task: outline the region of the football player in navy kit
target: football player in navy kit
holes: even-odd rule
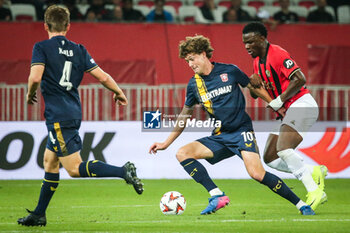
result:
[[[101,69],[95,62],[84,47],[69,40],[65,36],[70,27],[69,19],[70,15],[68,9],[54,5],[48,8],[45,13],[45,29],[48,33],[49,39],[34,44],[30,73],[28,81],[27,104],[33,104],[37,101],[35,92],[40,84],[45,104],[45,118],[49,136],[44,156],[44,164],[45,176],[42,185],[38,203],[34,211],[30,211],[28,216],[18,219],[19,224],[27,226],[46,226],[46,209],[59,183],[59,164],[61,163],[71,177],[119,177],[124,179],[128,184],[132,184],[135,190],[140,195],[143,191],[143,185],[137,176],[134,164],[130,162],[121,167],[113,166],[98,160],[83,162],[79,152],[82,146],[79,130],[81,121],[81,107],[79,95],[77,89],[82,80],[84,72],[88,72],[106,88],[114,93],[113,97],[118,105],[127,105],[127,98],[112,77]]]
[[[209,204],[200,214],[210,214],[228,205],[230,201],[228,196],[215,185],[204,166],[197,159],[206,159],[209,163],[214,164],[232,156],[237,155],[243,160],[248,173],[252,178],[265,185],[278,194],[292,203],[305,215],[314,215],[312,209],[296,196],[282,180],[276,176],[264,170],[259,156],[251,119],[245,111],[245,100],[239,86],[248,87],[259,97],[271,99],[263,88],[257,89],[251,88],[250,80],[236,65],[212,62],[210,61],[213,51],[209,39],[200,35],[192,37],[187,37],[185,41],[181,41],[179,45],[180,58],[185,59],[190,67],[195,73],[188,83],[185,104],[180,114],[177,119],[178,123],[172,132],[164,142],[156,142],[150,147],[149,152],[155,154],[159,150],[164,150],[171,145],[174,140],[180,135],[187,125],[179,122],[184,122],[192,116],[194,105],[198,104],[202,105],[209,115],[216,120],[221,122],[221,127],[214,129],[212,135],[207,137],[201,138],[182,147],[177,152],[176,157],[187,173],[197,182],[204,186],[211,196],[209,199]]]
[[[277,45],[267,42],[267,29],[261,22],[253,22],[246,25],[243,30],[243,42],[248,52],[254,59],[254,74],[251,76],[262,81],[264,87],[270,95],[271,99],[268,106],[278,112],[282,109],[285,113],[283,120],[277,125],[277,129],[269,135],[264,152],[264,160],[267,165],[275,169],[286,172],[291,173],[303,183],[308,192],[306,201],[315,211],[319,204],[327,201],[327,196],[324,190],[324,179],[327,174],[327,167],[323,165],[313,166],[304,163],[301,157],[295,152],[295,148],[301,143],[307,132],[316,121],[318,117],[318,105],[305,86],[306,80],[304,75],[298,65],[286,50]]]

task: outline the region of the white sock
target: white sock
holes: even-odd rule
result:
[[[223,193],[219,188],[215,188],[211,190],[210,189],[209,193],[211,196],[222,195]]]
[[[277,170],[289,173],[292,173],[290,169],[289,169],[287,164],[280,158],[276,159],[269,163],[267,163],[268,166]]]
[[[313,165],[305,164],[305,165],[312,175],[314,167]]]
[[[272,168],[283,172],[292,173],[288,167],[288,165],[280,158],[278,158],[269,163],[267,163],[268,166]],[[312,175],[314,167],[314,166],[309,164],[305,164],[304,162],[304,164],[308,170],[309,170]]]
[[[291,149],[286,149],[281,151],[277,153],[280,158],[287,164],[289,169],[290,169],[296,178],[302,181],[304,185],[308,192],[315,191],[318,187],[316,183],[315,183],[308,168],[304,165],[301,158],[294,150],[290,148]]]
[[[299,209],[299,211],[301,207],[307,205],[306,203],[301,200],[296,204],[297,209]]]

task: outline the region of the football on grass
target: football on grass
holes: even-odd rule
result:
[[[180,215],[185,211],[186,207],[186,201],[183,195],[180,193],[176,191],[172,191],[165,193],[162,197],[160,203],[160,208],[163,214],[168,215]]]

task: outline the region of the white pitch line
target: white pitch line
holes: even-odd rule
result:
[[[210,223],[215,222],[215,223],[219,222],[226,223],[234,222],[238,223],[251,222],[350,222],[350,219],[292,219],[288,220],[284,219],[248,219],[244,220],[240,219],[236,219],[216,220],[207,220],[204,219],[200,220],[195,220],[190,222],[203,223]],[[115,223],[122,224],[137,224],[158,223],[169,223],[174,222],[171,220],[142,220],[138,221],[97,221],[92,223],[97,224],[111,224]],[[11,222],[2,222],[0,225],[18,225],[15,223]],[[59,225],[63,224],[60,222],[50,222],[50,224]],[[183,221],[183,223],[189,222],[187,221]]]
[[[214,223],[220,222],[224,223],[235,222],[281,222],[349,222],[350,220],[350,219],[292,219],[288,220],[284,219],[260,219],[252,220],[254,219],[249,220],[249,219],[245,220],[239,219],[216,220],[206,220],[202,219],[204,220],[198,220],[192,221],[190,222],[203,223],[209,223],[216,222]],[[103,224],[108,223],[137,224],[150,223],[166,223],[173,222],[170,220],[154,220],[146,221],[148,220],[144,220],[140,221],[115,221],[117,222],[109,221],[97,221],[93,223],[99,223]]]

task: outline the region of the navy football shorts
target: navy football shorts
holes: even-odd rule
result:
[[[48,138],[46,148],[56,153],[56,155],[60,157],[69,155],[81,150],[82,146],[82,142],[78,131],[80,127],[81,120],[71,120],[69,121],[65,121],[53,123],[46,124],[48,131]]]
[[[242,158],[241,151],[247,151],[259,153],[254,133],[251,129],[247,130],[242,128],[237,131],[228,133],[224,132],[218,135],[214,135],[198,139],[197,141],[201,143],[211,150],[214,154],[213,158],[206,159],[210,164],[214,164],[232,156],[237,155]]]

